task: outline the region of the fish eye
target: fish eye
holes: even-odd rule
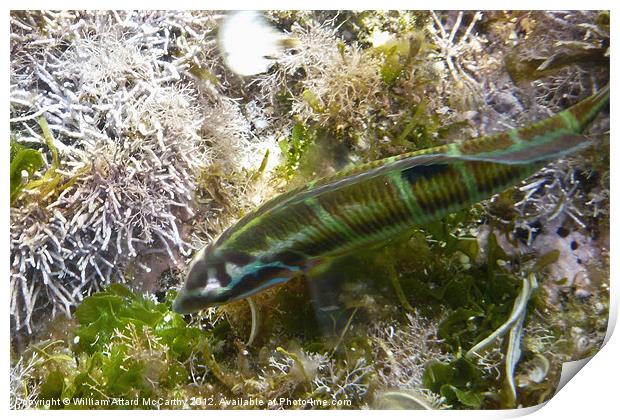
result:
[[[207,279],[211,278],[209,271],[209,267],[207,263],[202,259],[198,259],[193,261],[188,271],[185,284],[185,288],[188,290],[193,290],[200,289],[206,286]]]

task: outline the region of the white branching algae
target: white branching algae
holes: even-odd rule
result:
[[[12,16],[12,44],[17,50],[12,61],[11,106],[13,129],[20,142],[44,143],[36,122],[37,115],[45,114],[61,161],[57,172],[66,188],[53,190],[42,197],[37,190],[25,191],[21,199],[11,210],[11,309],[17,328],[32,328],[33,312],[47,304],[68,314],[74,304],[109,282],[122,281],[125,264],[147,248],[151,252],[158,248],[173,261],[189,251],[183,239],[179,220],[191,212],[189,205],[195,186],[195,171],[210,162],[212,153],[199,134],[203,118],[197,90],[187,73],[190,58],[171,60],[180,48],[171,33],[181,27],[199,26],[190,14],[134,16],[130,13],[45,13]],[[182,40],[201,41],[204,36],[187,30]],[[45,24],[46,32],[35,30],[37,24]]]
[[[35,406],[40,390],[38,385],[32,386],[31,384],[34,369],[44,361],[43,357],[37,354],[33,354],[28,358],[21,358],[11,367],[10,374],[10,409],[28,409]]]
[[[358,45],[345,43],[337,37],[337,28],[332,20],[321,23],[310,20],[308,28],[297,24],[292,27],[291,33],[298,41],[294,48],[283,50],[277,59],[272,72],[255,78],[262,91],[272,95],[287,87],[287,83],[296,73],[303,71],[305,75],[292,98],[290,113],[304,122],[312,121],[323,125],[340,123],[354,126],[360,130],[364,127],[368,115],[385,104],[387,97],[382,89],[383,85],[380,73],[380,60],[369,51],[365,51]]]
[[[374,325],[371,334],[376,344],[375,352],[378,381],[385,389],[418,390],[423,388],[422,378],[426,364],[432,361],[449,361],[450,357],[441,351],[441,341],[437,336],[437,323],[426,319],[417,313],[407,314],[407,323],[398,329],[394,328],[393,323],[383,323],[379,325]]]

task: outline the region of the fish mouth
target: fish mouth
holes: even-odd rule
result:
[[[185,291],[180,291],[175,299],[172,304],[172,310],[177,313],[185,315],[197,312],[210,306],[205,302],[205,298],[200,296],[196,294],[188,293]]]
[[[194,313],[204,309],[218,305],[226,301],[226,296],[229,291],[227,287],[221,287],[216,289],[207,291],[202,290],[193,292],[189,292],[186,290],[181,290],[175,299],[172,304],[172,310],[177,313],[184,315]]]
[[[186,314],[192,313],[192,311],[188,311],[184,304],[184,299],[183,294],[184,293],[180,292],[175,299],[172,304],[172,310],[177,313],[185,315]]]

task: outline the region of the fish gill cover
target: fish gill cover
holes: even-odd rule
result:
[[[170,310],[192,257],[234,223],[272,197],[357,164],[525,126],[564,110],[604,87],[609,78],[609,12],[387,11],[271,11],[240,16],[266,37],[259,63],[236,71],[239,45],[224,38],[235,31],[227,11],[16,11],[11,13],[10,217],[11,229],[11,407],[16,408],[354,408],[493,409],[531,406],[550,399],[558,384],[562,363],[592,355],[601,347],[607,325],[609,298],[609,116],[605,109],[586,132],[599,146],[553,161],[523,182],[480,203],[405,232],[383,246],[346,255],[315,281],[299,278],[241,301],[182,316]]]

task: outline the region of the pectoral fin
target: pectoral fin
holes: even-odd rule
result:
[[[311,300],[315,310],[316,321],[323,336],[328,337],[336,337],[338,332],[343,328],[343,323],[347,321],[345,315],[346,310],[342,305],[339,299],[341,288],[341,284],[345,274],[342,270],[342,265],[337,264],[335,259],[313,264],[305,273],[307,286],[311,296]]]

